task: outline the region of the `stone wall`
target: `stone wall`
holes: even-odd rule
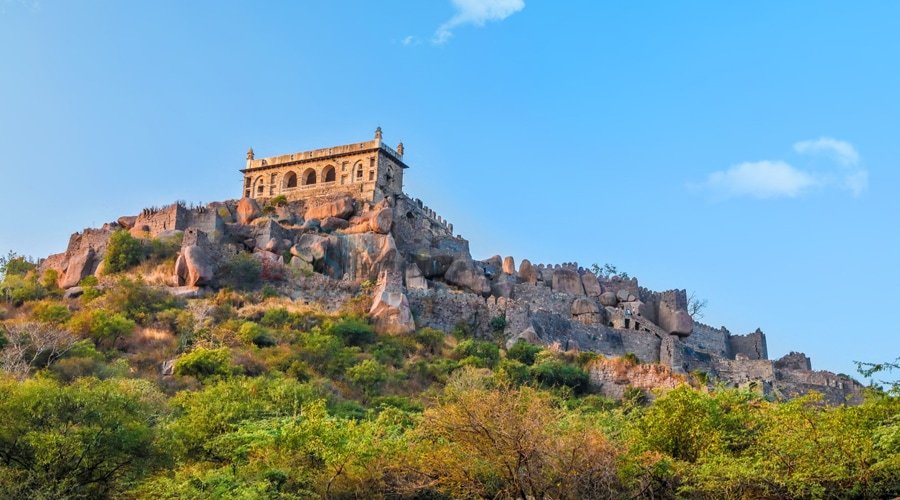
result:
[[[750,360],[764,360],[768,359],[766,339],[764,333],[758,329],[754,332],[746,335],[733,335],[729,337],[729,351],[733,360],[740,356],[745,357]]]
[[[717,328],[701,323],[695,321],[693,330],[691,335],[683,339],[684,344],[695,350],[708,353],[725,358],[732,358],[733,356],[730,351],[729,344],[730,332],[724,327]]]
[[[163,231],[178,230],[185,230],[188,226],[188,210],[183,204],[176,203],[159,209],[155,208],[148,208],[143,210],[137,217],[133,230],[136,235],[140,236],[144,234],[154,237]]]

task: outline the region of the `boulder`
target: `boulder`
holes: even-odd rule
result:
[[[300,270],[301,272],[310,273],[314,271],[311,261],[308,261],[302,258],[297,256],[293,256],[290,261],[290,264],[292,268]]]
[[[184,299],[190,299],[199,298],[203,296],[203,289],[198,287],[184,286],[180,286],[178,287],[174,287],[169,289],[169,293],[173,296],[177,298]]]
[[[202,247],[195,245],[190,245],[183,248],[181,254],[183,257],[187,273],[183,285],[191,287],[207,285],[213,280],[215,273],[215,268],[211,259],[207,253]],[[176,268],[178,267],[176,262]]]
[[[487,259],[476,263],[476,265],[480,265],[483,269],[485,274],[490,278],[500,275],[502,270],[502,259],[499,255],[495,255]]]
[[[137,220],[137,216],[122,216],[117,219],[118,225],[127,230],[133,228]]]
[[[262,247],[263,250],[270,252],[277,253],[279,248],[279,243],[277,239],[273,238],[269,238]]]
[[[413,259],[426,278],[443,277],[456,258],[453,255],[441,253],[436,249],[423,249],[418,251],[413,255]]]
[[[66,290],[63,295],[63,299],[72,299],[80,297],[84,292],[84,288],[80,286],[75,286]]]
[[[139,239],[143,239],[149,237],[150,231],[150,226],[145,224],[136,225],[129,229],[129,233],[134,237]]]
[[[521,280],[528,283],[532,284],[536,284],[538,280],[539,275],[537,269],[532,265],[528,259],[523,259],[520,264],[519,271],[518,275]]]
[[[248,224],[261,215],[261,209],[255,199],[244,197],[237,203],[236,214],[237,222],[241,224]]]
[[[68,263],[65,274],[60,283],[60,287],[64,289],[70,288],[76,286],[82,279],[91,274],[95,258],[95,253],[93,249],[89,247],[77,252],[70,257]]]
[[[581,275],[582,280],[582,284],[584,288],[585,294],[591,297],[599,297],[602,292],[598,279],[592,272],[588,271]]]
[[[507,349],[511,348],[514,344],[520,340],[522,340],[531,344],[540,344],[540,339],[533,325],[529,325],[528,327],[518,334],[511,337],[506,343],[506,347]]]
[[[340,229],[345,229],[349,226],[349,222],[347,220],[335,217],[328,217],[321,221],[321,227],[324,231],[329,232]]]
[[[495,279],[491,284],[491,295],[498,298],[502,297],[507,299],[511,298],[515,282],[515,278],[509,275],[502,275]]]
[[[516,274],[515,262],[512,256],[508,256],[503,259],[502,268],[502,272],[509,275],[515,276]]]
[[[693,320],[686,310],[682,309],[673,310],[662,303],[659,309],[659,326],[664,330],[670,334],[684,337],[688,336],[692,333],[693,325]]]
[[[308,219],[302,224],[301,228],[302,230],[312,232],[318,232],[321,228],[321,223],[319,219]]]
[[[406,265],[405,276],[405,282],[407,289],[416,290],[427,290],[427,282],[419,267],[414,263],[409,263]]]
[[[188,269],[186,264],[186,260],[183,253],[179,253],[176,260],[174,273],[176,286],[184,286],[187,281],[188,277]]]
[[[564,268],[553,269],[551,281],[552,281],[552,291],[566,293],[573,295],[584,295],[584,290],[581,279],[577,272],[573,270]]]
[[[399,335],[415,332],[416,327],[409,305],[408,298],[399,286],[393,280],[383,279],[375,290],[373,304],[369,313],[377,333]]]
[[[601,311],[601,309],[593,299],[586,297],[578,297],[573,302],[571,308],[571,314],[576,320],[586,325],[595,324],[603,322],[605,309]]]
[[[328,217],[336,217],[344,219],[348,219],[355,211],[354,201],[351,195],[347,194],[342,194],[328,201],[323,202],[315,206],[307,208],[304,219],[324,219]]]
[[[381,234],[387,234],[390,232],[393,222],[393,210],[390,208],[384,208],[372,214],[374,215],[369,220],[370,227],[373,232]]]
[[[606,292],[602,293],[599,297],[600,304],[606,307],[613,307],[617,305],[618,301],[616,293],[609,291],[611,292]]]
[[[292,211],[290,207],[286,206],[279,206],[275,208],[274,214],[276,222],[283,224],[293,224],[296,220],[296,214]]]
[[[633,297],[632,296],[628,290],[624,289],[619,289],[616,293],[616,297],[618,301],[623,302],[627,302],[632,300],[634,300],[629,297]]]
[[[307,255],[311,257],[308,262],[323,259],[329,246],[329,238],[321,235],[307,233],[300,236],[296,245],[292,249],[292,254],[300,257],[306,260]]]
[[[486,297],[491,294],[491,289],[489,280],[481,273],[477,269],[473,261],[469,259],[460,258],[453,261],[444,275],[444,279],[449,283],[472,292]]]

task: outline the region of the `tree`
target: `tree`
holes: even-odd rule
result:
[[[25,379],[32,370],[47,367],[64,355],[74,346],[77,340],[74,336],[64,330],[46,324],[25,322],[27,323],[11,323],[7,325],[5,335],[6,343],[0,351],[0,368],[6,373],[20,380]]]
[[[695,292],[691,292],[688,298],[688,312],[694,320],[702,319],[705,315],[705,310],[708,304],[707,298],[701,299],[696,296]]]
[[[608,263],[601,265],[595,263],[591,265],[591,271],[597,276],[602,278],[609,279],[615,276],[621,277],[623,279],[629,279],[629,274],[625,272],[618,271],[617,267]]]
[[[0,256],[0,281],[8,275],[16,275],[23,276],[29,272],[35,270],[37,265],[31,258],[20,255],[10,250],[6,256]]]
[[[164,398],[148,381],[126,380],[99,381],[92,379],[83,379],[67,386],[49,379],[37,379],[20,382],[0,380],[0,463],[0,489],[4,498],[103,498],[121,496],[131,483],[141,478],[155,466],[159,457],[154,446],[156,432],[155,423],[165,412]]]
[[[105,258],[105,271],[108,273],[117,273],[127,270],[136,265],[141,261],[142,253],[141,242],[124,229],[116,230],[110,237]]]

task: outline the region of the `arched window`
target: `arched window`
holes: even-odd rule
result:
[[[323,182],[327,183],[330,182],[334,182],[336,178],[335,169],[333,166],[327,166],[323,172]]]
[[[362,182],[363,180],[363,167],[360,163],[356,168],[355,178],[357,182]]]
[[[284,187],[290,189],[288,188],[293,188],[297,187],[297,177],[296,173],[292,172],[288,172],[284,178]]]
[[[257,196],[261,196],[264,195],[264,180],[262,176],[259,176],[256,180],[256,192]]]
[[[316,184],[317,180],[316,173],[314,169],[310,168],[305,171],[303,175],[303,185],[311,185]]]

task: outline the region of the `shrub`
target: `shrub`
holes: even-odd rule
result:
[[[57,324],[65,323],[71,317],[71,313],[66,305],[47,301],[42,301],[34,305],[32,309],[32,314],[35,319],[48,323]]]
[[[353,318],[346,318],[332,325],[329,332],[342,339],[345,344],[349,346],[360,346],[372,343],[376,337],[373,327],[367,323],[359,319]]]
[[[11,251],[4,257],[0,257],[0,277],[5,277],[9,275],[14,275],[23,276],[35,270],[37,266],[30,258],[19,255],[12,251]]]
[[[163,290],[157,289],[148,285],[141,279],[122,278],[118,281],[117,285],[107,292],[107,304],[111,309],[121,312],[131,319],[143,325],[150,325],[156,318],[156,314],[162,311],[178,307],[182,304],[175,298]]]
[[[41,278],[41,285],[49,291],[58,291],[59,272],[54,269],[46,269]]]
[[[194,324],[195,320],[193,314],[186,310],[175,308],[171,308],[161,311],[156,314],[156,321],[157,325],[166,329],[180,336],[188,336],[194,333]]]
[[[42,299],[47,295],[47,291],[38,281],[34,273],[30,272],[24,275],[8,273],[0,285],[0,292],[6,300],[12,303],[16,306],[20,306],[25,302]]]
[[[105,271],[111,274],[125,271],[138,264],[141,260],[142,254],[141,242],[124,229],[121,229],[114,232],[110,237],[105,260]]]
[[[238,330],[238,337],[246,343],[250,343],[259,347],[272,347],[278,343],[272,337],[267,329],[253,322],[244,322]]]
[[[348,379],[361,388],[368,394],[377,391],[388,378],[387,368],[382,364],[373,360],[365,360],[351,367],[347,371],[347,375]]]
[[[492,368],[496,365],[500,358],[498,346],[491,342],[469,339],[459,343],[454,350],[454,358],[459,359],[462,364],[473,365],[482,368]]]
[[[494,333],[500,333],[504,331],[507,325],[507,321],[506,317],[502,315],[499,315],[492,318],[489,322],[489,326]]]
[[[71,318],[69,324],[73,331],[88,336],[97,342],[112,345],[120,338],[131,334],[136,326],[134,322],[119,313],[115,313],[102,309],[83,310]]]
[[[631,365],[636,365],[640,364],[640,360],[637,356],[636,354],[629,352],[622,356],[622,359]]]
[[[275,207],[281,207],[287,205],[288,201],[285,195],[279,195],[272,198],[268,201],[268,205]]]
[[[192,351],[177,358],[174,365],[174,374],[178,376],[189,376],[194,377],[202,381],[210,379],[226,378],[234,374],[235,368],[232,362],[231,353],[227,348],[209,349],[201,347]]]
[[[168,238],[153,238],[144,249],[145,257],[150,260],[153,260],[158,262],[172,259],[180,253],[183,241],[183,233],[178,233]]]
[[[500,361],[497,371],[501,379],[505,378],[505,379],[514,384],[522,384],[528,381],[529,377],[529,370],[527,366],[518,360],[506,358]]]
[[[522,339],[518,339],[507,351],[507,358],[518,361],[529,366],[534,364],[536,355],[543,349],[541,347],[530,343]]]
[[[228,287],[240,290],[249,290],[258,287],[262,279],[263,266],[261,262],[250,254],[245,252],[240,252],[225,262],[220,268],[218,272],[218,278],[219,282]]]
[[[536,365],[532,366],[530,370],[533,378],[544,386],[555,387],[563,386],[571,388],[577,395],[587,391],[589,384],[589,377],[587,372],[580,367],[557,360],[547,360]]]

